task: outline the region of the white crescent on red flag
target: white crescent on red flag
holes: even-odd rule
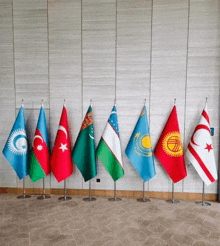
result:
[[[207,109],[207,102],[202,113],[201,118],[192,135],[191,140],[189,144],[186,152],[186,156],[191,163],[194,167],[201,178],[205,183],[207,185],[211,184],[212,183],[216,180],[217,180],[217,171],[216,167],[214,154],[212,142],[210,128],[210,123],[208,114]]]

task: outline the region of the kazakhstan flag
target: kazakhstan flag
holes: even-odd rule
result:
[[[152,152],[151,139],[150,140],[149,130],[146,107],[144,106],[142,110],[141,114],[133,132],[125,151],[126,154],[129,159],[143,180],[145,182],[149,180],[155,176],[156,174]]]

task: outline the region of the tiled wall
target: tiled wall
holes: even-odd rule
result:
[[[45,107],[51,148],[54,142],[64,99],[66,99],[70,132],[73,146],[91,99],[93,104],[95,144],[98,144],[116,96],[125,175],[117,183],[117,190],[142,190],[142,181],[124,153],[125,148],[146,99],[153,149],[173,106],[175,97],[182,140],[185,149],[203,108],[207,96],[211,126],[215,128],[215,134],[212,139],[215,152],[216,163],[218,164],[219,134],[219,89],[220,67],[220,0],[196,0],[87,0],[37,0],[0,0],[0,55],[0,111],[1,115],[0,128],[0,149],[3,149],[23,98],[24,102],[28,136],[32,143],[42,99]],[[4,157],[0,153],[0,187],[21,187],[22,183]],[[157,176],[146,184],[146,191],[171,191],[171,181],[159,162],[155,159]],[[187,167],[188,175],[186,179],[175,185],[175,190],[181,192],[202,192],[202,182],[193,167]],[[97,161],[99,183],[92,179],[92,189],[113,189],[113,181],[101,163]],[[79,171],[76,167],[74,173],[67,181],[67,188],[87,189],[89,184],[84,182]],[[46,188],[63,188],[63,182],[58,184],[53,175],[46,177]],[[217,193],[217,182],[205,188],[207,193]],[[26,187],[42,187],[41,180],[33,184],[27,177]]]

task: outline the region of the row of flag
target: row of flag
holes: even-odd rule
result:
[[[51,157],[49,151],[49,144],[46,123],[46,118],[43,106],[41,107],[38,121],[30,153],[26,131],[24,111],[23,105],[21,106],[13,127],[3,150],[3,154],[14,169],[20,180],[29,174],[32,181],[35,182],[46,176],[52,171],[58,182],[62,181],[69,177],[73,172],[73,168],[72,161],[77,166],[86,182],[97,175],[96,162],[96,155],[105,167],[115,182],[124,175],[120,142],[120,138],[117,115],[116,104],[113,108],[102,136],[99,142],[97,149],[95,149],[94,136],[92,107],[90,105],[83,122],[81,128],[72,151],[71,148],[66,105],[64,104],[56,137]],[[154,153],[174,183],[178,182],[186,177],[187,175],[178,121],[176,106],[175,104],[172,110],[155,148]],[[206,104],[202,113],[201,118],[193,133],[185,155],[193,165],[203,181],[208,185],[217,180],[217,173],[211,137],[209,117]],[[127,146],[125,152],[130,161],[145,183],[156,175],[148,122],[146,107],[144,106]]]

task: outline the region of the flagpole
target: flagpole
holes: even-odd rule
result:
[[[24,199],[32,197],[30,195],[26,195],[25,192],[25,176],[23,179],[23,195],[18,196],[17,198],[20,199]],[[21,106],[24,107],[23,100],[22,98],[22,102]]]
[[[25,192],[25,176],[23,179],[23,195],[18,196],[17,199],[22,199],[31,198],[31,196],[30,195],[26,195]],[[23,101],[23,100],[22,99],[22,101]]]
[[[120,198],[116,197],[116,181],[114,181],[114,197],[112,198],[107,199],[112,202],[117,202],[123,200]]]
[[[143,180],[143,198],[138,198],[137,201],[140,202],[148,202],[151,200],[147,198],[145,198],[145,183]]]
[[[42,200],[51,198],[51,196],[45,194],[45,177],[43,177],[43,195],[42,195],[36,198],[39,200]],[[43,104],[44,102],[42,98],[42,105],[41,105],[43,108]]]
[[[172,199],[169,199],[165,201],[168,203],[177,204],[181,201],[178,200],[175,200],[174,197],[174,183],[172,180]]]
[[[83,198],[84,201],[95,201],[96,199],[97,198],[91,197],[91,180],[89,180],[89,197]]]
[[[202,201],[196,202],[197,205],[202,206],[206,206],[204,207],[211,206],[211,204],[207,202],[205,202],[205,184],[203,180],[203,188],[202,197]]]
[[[66,194],[66,178],[64,181],[64,197],[57,198],[59,199],[57,200],[66,201],[73,199],[71,197],[67,197]]]

